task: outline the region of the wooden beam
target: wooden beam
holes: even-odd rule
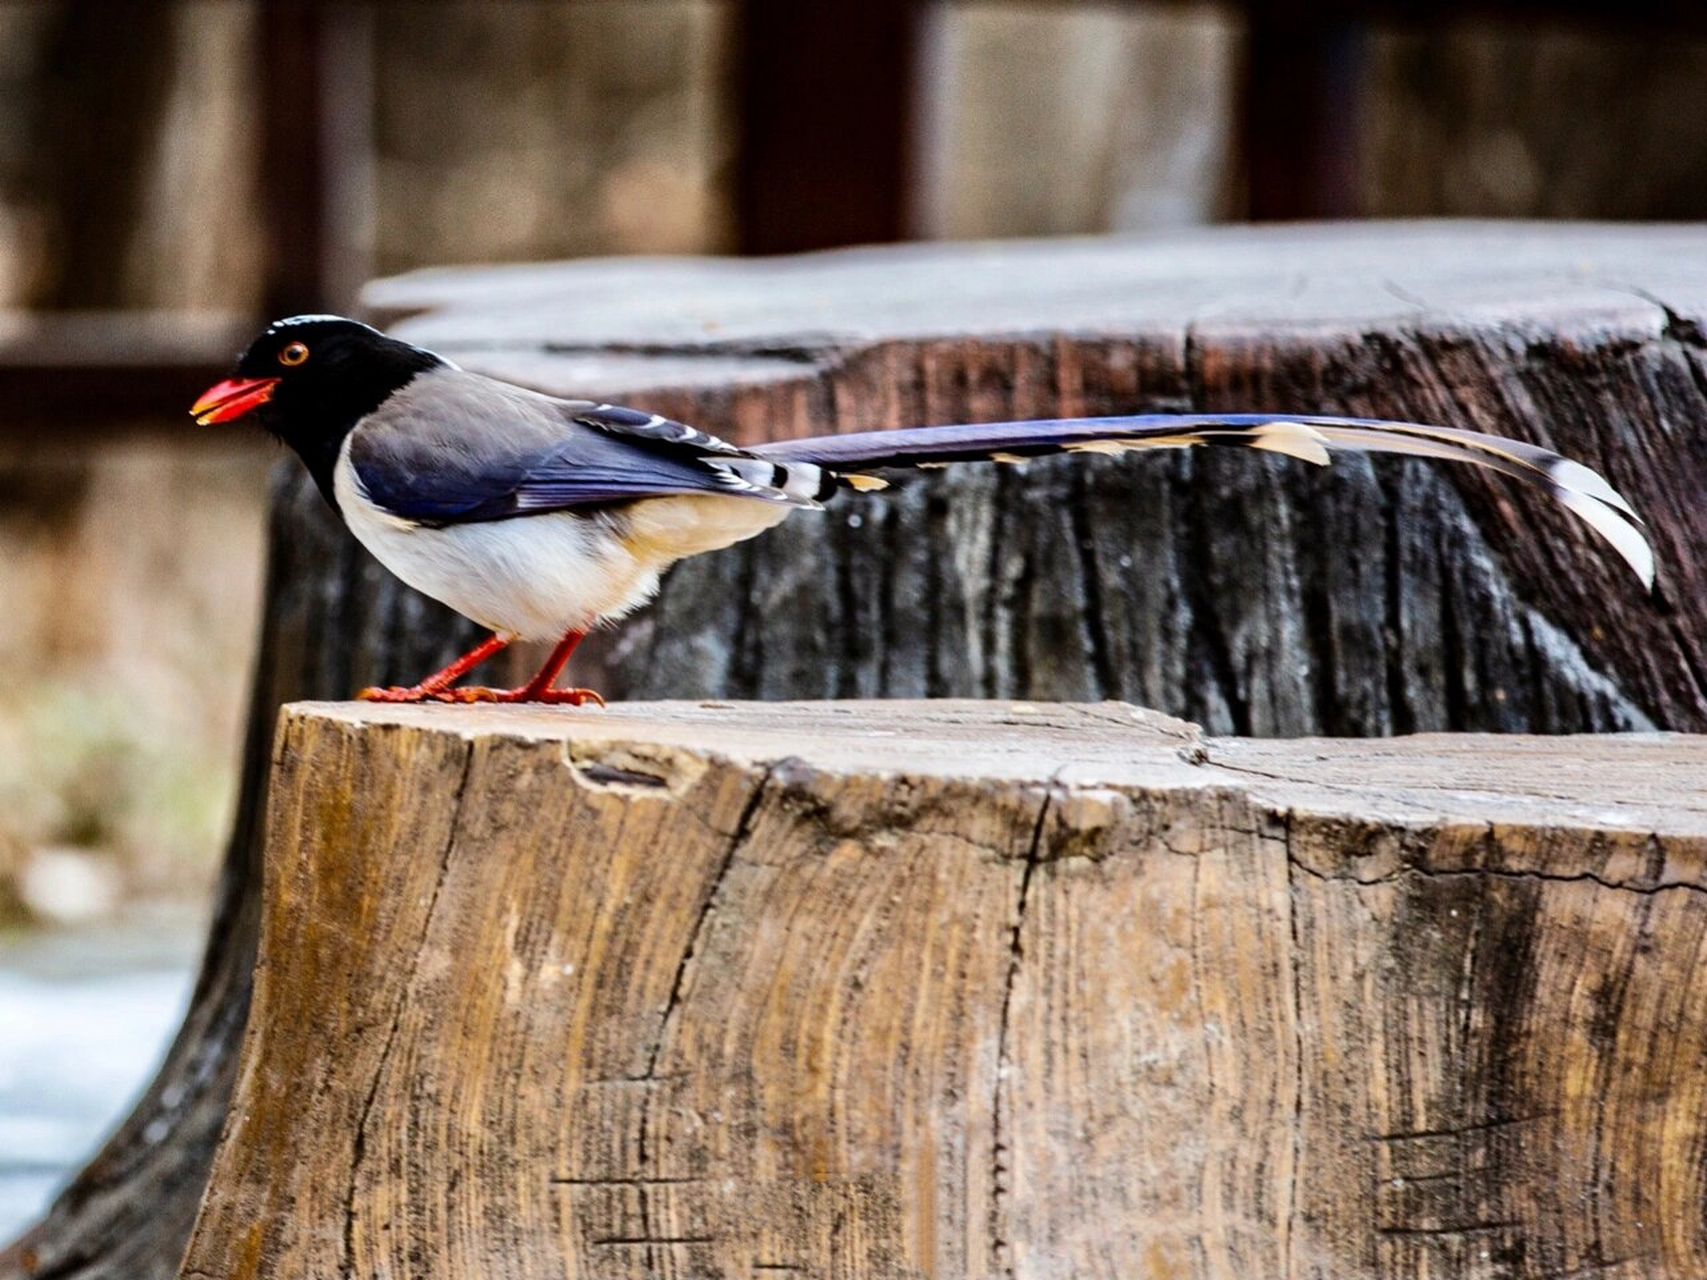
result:
[[[1357,20],[1302,12],[1288,6],[1251,4],[1248,9],[1238,107],[1239,139],[1250,219],[1262,221],[1354,216],[1359,213],[1359,122],[1366,94],[1363,80],[1366,26]]]
[[[369,271],[362,223],[370,163],[371,67],[371,14],[366,5],[332,6],[321,0],[303,0],[299,3],[262,5],[259,9],[259,55],[262,91],[260,181],[267,266],[262,309],[270,316],[345,309]]]
[[[737,8],[737,82],[738,136],[735,190],[739,248],[746,253],[779,253],[905,238],[909,223],[909,155],[916,20],[914,0],[862,0],[800,4],[800,0],[744,0]]]
[[[70,430],[82,437],[92,431],[127,430],[140,423],[196,430],[185,411],[209,383],[228,375],[233,358],[252,334],[256,323],[249,317],[172,312],[88,312],[83,313],[0,315],[0,422],[7,437],[47,437]]]
[[[1474,18],[1519,22],[1567,22],[1626,31],[1633,26],[1694,33],[1707,28],[1707,7],[1690,0],[1632,0],[1628,3],[1615,3],[1610,0],[1239,0],[1226,6],[1230,12],[1377,22],[1436,25],[1444,21]],[[981,5],[1011,5],[1028,8],[1080,8],[1094,0],[976,0]],[[1111,0],[1115,3],[1198,7],[1202,0]],[[948,8],[960,0],[938,0]]]

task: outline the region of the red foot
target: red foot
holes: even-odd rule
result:
[[[573,630],[564,635],[539,673],[526,685],[516,689],[497,689],[482,687],[451,687],[451,683],[511,642],[505,635],[496,634],[450,665],[414,686],[367,687],[356,694],[359,700],[387,703],[421,703],[429,700],[454,703],[535,703],[579,706],[590,702],[604,707],[604,699],[595,691],[582,688],[555,688],[551,687],[584,634],[581,630]]]
[[[448,691],[419,685],[415,686],[368,687],[361,690],[356,694],[357,700],[387,703],[418,703],[430,700],[448,700]]]
[[[450,689],[436,696],[444,700],[462,703],[532,703],[579,706],[590,702],[605,707],[605,700],[594,690],[582,688],[550,688],[540,689],[529,686],[515,689],[497,689],[482,687],[465,687]]]

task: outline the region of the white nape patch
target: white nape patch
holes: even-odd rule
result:
[[[295,326],[328,322],[339,322],[356,324],[373,332],[372,327],[357,321],[350,320],[346,317],[330,314],[305,314],[275,320],[268,328],[268,333]]]
[[[841,478],[849,487],[858,492],[878,491],[890,487],[888,481],[880,477],[854,473],[841,476]]]
[[[1252,447],[1281,454],[1318,465],[1326,466],[1331,464],[1326,437],[1318,430],[1305,424],[1293,422],[1275,422],[1252,429],[1250,440]]]

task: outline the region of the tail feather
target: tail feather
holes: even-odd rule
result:
[[[1650,588],[1654,578],[1654,557],[1631,507],[1597,472],[1538,446],[1474,431],[1371,419],[1253,414],[1215,415],[1157,415],[1043,420],[906,429],[774,442],[750,451],[772,462],[816,464],[848,487],[868,488],[881,482],[860,473],[870,469],[938,467],[977,461],[1018,462],[1065,452],[1117,452],[1200,446],[1255,448],[1326,465],[1334,452],[1387,453],[1474,464],[1542,488],[1601,535]]]

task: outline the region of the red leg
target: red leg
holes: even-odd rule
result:
[[[589,702],[605,705],[602,697],[593,690],[581,688],[553,688],[554,683],[585,634],[579,630],[568,632],[554,649],[541,670],[525,685],[517,689],[505,690],[478,687],[460,688],[446,691],[445,698],[460,702],[541,703],[579,705]]]
[[[452,683],[485,660],[505,648],[511,642],[495,633],[481,644],[444,668],[411,687],[394,686],[386,688],[371,687],[361,690],[356,696],[361,700],[394,703],[411,703],[443,698]]]

